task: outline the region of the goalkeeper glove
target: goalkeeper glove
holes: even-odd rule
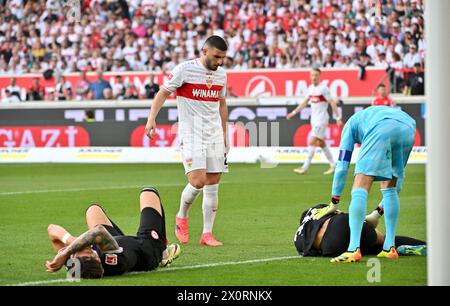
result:
[[[331,200],[330,204],[322,208],[316,210],[313,215],[313,220],[318,220],[327,215],[334,214],[337,210],[340,199],[340,197],[334,196],[331,199]]]

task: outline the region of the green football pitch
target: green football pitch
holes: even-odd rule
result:
[[[319,203],[328,202],[333,177],[322,175],[327,165],[313,165],[308,175],[300,176],[292,172],[294,165],[281,165],[267,170],[255,164],[230,164],[230,173],[223,177],[220,187],[220,202],[214,230],[216,237],[224,243],[223,247],[213,248],[199,246],[198,241],[202,228],[201,197],[193,206],[190,212],[190,243],[182,246],[182,253],[171,267],[150,272],[130,274],[118,277],[107,277],[100,280],[83,280],[77,283],[65,282],[66,274],[64,270],[51,274],[45,272],[44,262],[53,258],[54,254],[47,237],[46,228],[51,223],[62,225],[76,236],[86,229],[84,214],[86,207],[91,203],[100,203],[111,218],[129,235],[134,235],[138,226],[138,196],[141,187],[154,186],[160,191],[165,210],[169,242],[175,242],[174,229],[174,217],[179,205],[179,197],[186,183],[182,165],[169,164],[35,164],[31,165],[19,164],[8,165],[2,164],[0,168],[0,285],[188,285],[192,286],[201,285],[271,285],[426,285],[426,257],[402,257],[397,260],[376,260],[366,255],[361,262],[356,264],[330,264],[328,258],[299,257],[293,244],[293,238],[298,225],[299,216],[304,209]],[[397,234],[425,240],[425,165],[409,165],[401,198],[401,210]],[[368,210],[375,208],[382,195],[376,185],[370,193]],[[342,210],[347,211],[350,197],[351,179],[349,175],[341,206]],[[379,268],[379,278],[373,278],[374,267]],[[384,232],[384,222],[378,228]]]

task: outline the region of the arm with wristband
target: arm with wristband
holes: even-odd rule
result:
[[[338,159],[335,172],[333,179],[332,194],[332,203],[334,198],[339,200],[344,189],[349,167],[350,165],[352,154],[354,149],[355,141],[353,135],[350,121],[345,126],[341,136],[341,140]],[[339,202],[332,204],[338,204]]]
[[[50,224],[47,229],[49,239],[55,251],[59,251],[63,248],[71,244],[76,238],[77,237],[72,236],[67,230],[62,227],[58,225],[52,224]]]
[[[309,97],[308,97],[301,103],[291,112],[288,114],[286,118],[289,120],[293,118],[296,114],[300,113],[303,109],[307,107],[309,99]]]

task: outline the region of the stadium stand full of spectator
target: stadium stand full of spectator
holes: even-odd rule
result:
[[[178,63],[198,56],[197,51],[208,36],[214,34],[222,36],[231,48],[226,54],[230,59],[226,66],[239,70],[243,66],[257,68],[276,67],[282,53],[287,55],[287,63],[294,68],[311,67],[311,63],[323,68],[334,61],[337,67],[343,61],[348,66],[358,66],[358,54],[367,53],[372,57],[369,66],[377,66],[378,54],[385,53],[387,64],[392,65],[392,50],[399,54],[401,60],[410,63],[407,54],[409,45],[416,45],[418,54],[408,67],[412,68],[418,60],[422,65],[426,50],[424,33],[423,0],[396,1],[392,0],[383,1],[382,16],[374,16],[370,8],[370,1],[331,0],[315,1],[298,0],[268,1],[253,0],[215,1],[198,0],[168,1],[133,0],[81,1],[81,19],[79,23],[71,23],[65,16],[66,11],[59,1],[35,1],[9,0],[0,2],[0,73],[41,73],[49,68],[69,73],[86,71],[156,71],[169,70]]]

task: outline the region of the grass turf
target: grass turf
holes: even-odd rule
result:
[[[367,277],[372,267],[367,261],[374,257],[366,256],[361,263],[337,265],[329,263],[329,258],[298,257],[292,241],[297,228],[299,215],[305,209],[315,204],[328,201],[333,177],[323,175],[326,165],[313,165],[307,175],[299,176],[292,172],[293,165],[283,165],[270,169],[261,169],[259,165],[235,164],[230,166],[230,173],[224,176],[220,188],[220,204],[214,231],[218,239],[224,242],[225,246],[218,248],[200,247],[198,243],[202,225],[201,198],[193,205],[190,214],[190,243],[182,246],[182,254],[170,268],[157,270],[152,272],[105,278],[101,280],[84,280],[79,283],[50,283],[65,278],[65,271],[51,274],[45,272],[44,263],[55,256],[46,235],[47,224],[54,223],[61,225],[74,234],[79,234],[85,230],[84,212],[89,203],[101,203],[109,215],[127,234],[134,234],[138,226],[138,195],[141,187],[156,186],[160,192],[166,213],[169,242],[175,241],[173,230],[175,213],[178,209],[180,193],[187,182],[181,165],[129,164],[108,165],[96,164],[2,164],[0,168],[0,230],[2,234],[0,264],[0,285],[27,283],[33,284],[70,285],[309,285],[426,285],[426,257],[402,257],[397,261],[381,260],[381,282],[369,283]],[[400,197],[402,205],[397,233],[425,240],[425,165],[408,165],[404,188]],[[381,195],[376,185],[369,195],[368,211],[376,207]],[[343,197],[341,209],[347,211],[352,178],[350,174]],[[385,230],[382,222],[379,229]],[[290,256],[294,258],[279,259]]]

